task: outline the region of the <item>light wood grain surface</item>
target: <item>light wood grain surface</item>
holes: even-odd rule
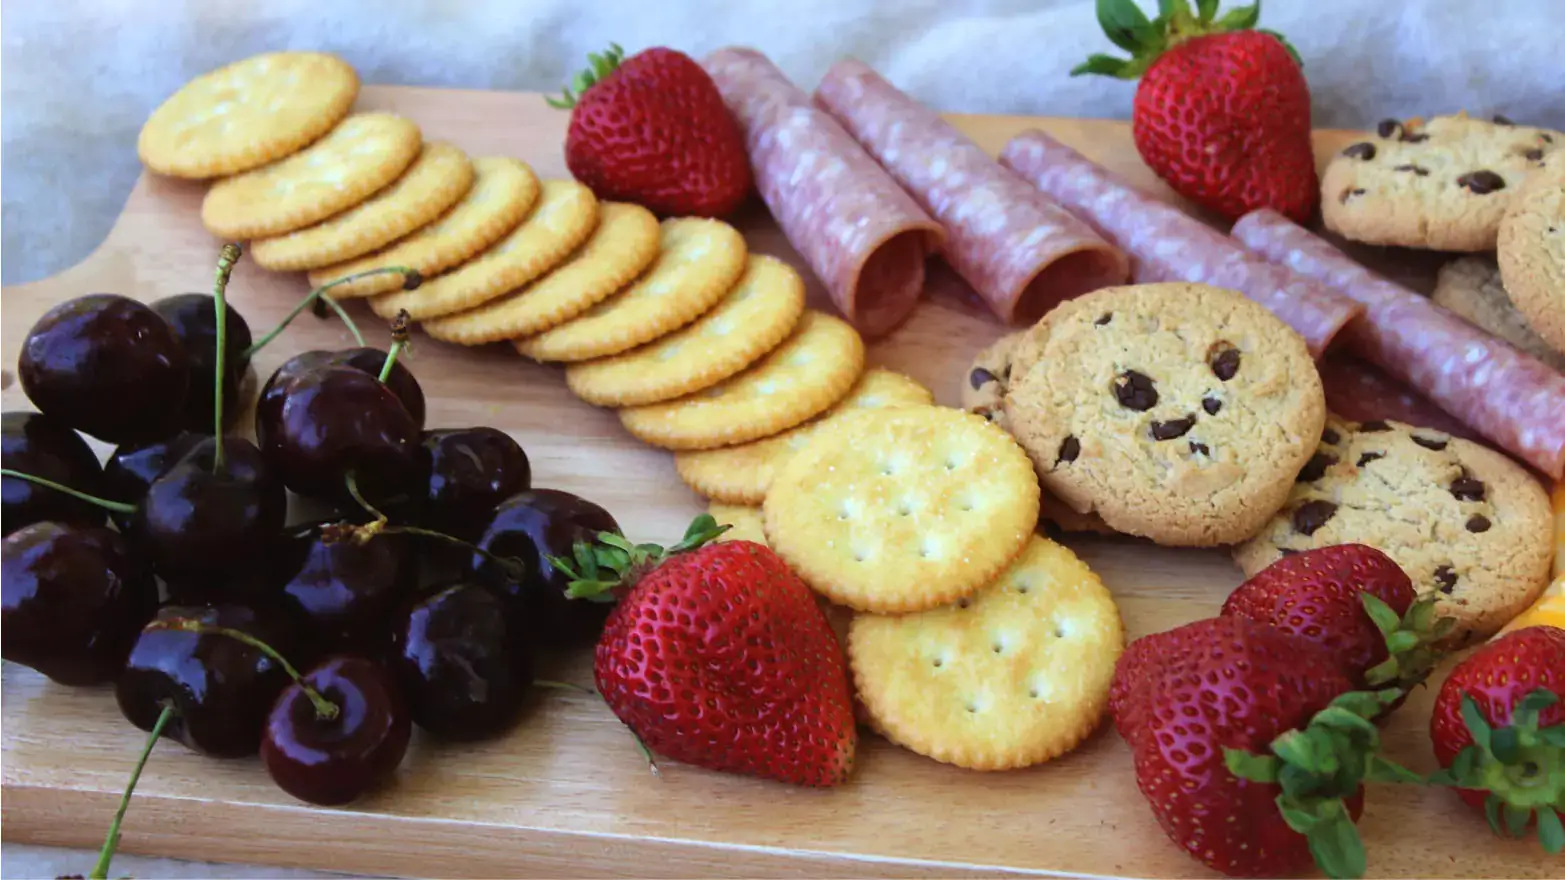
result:
[[[157,746],[124,829],[123,850],[164,856],[418,876],[957,876],[1016,872],[1194,878],[1203,869],[1167,841],[1135,787],[1128,751],[1106,727],[1073,754],[1025,771],[985,775],[941,765],[865,735],[854,779],[836,791],[809,791],[670,764],[654,779],[622,726],[595,699],[552,691],[540,696],[520,728],[498,742],[440,747],[418,738],[389,788],[344,810],[303,806],[272,786],[256,760],[205,760],[168,741]],[[494,425],[515,435],[532,458],[536,484],[578,492],[609,508],[635,539],[671,540],[703,505],[676,477],[669,454],[641,446],[625,434],[611,413],[581,404],[566,391],[559,370],[526,363],[504,346],[467,351],[420,338],[409,364],[426,389],[430,426]],[[66,689],[7,663],[3,673],[3,836],[6,841],[96,847],[144,736],[121,718],[109,689]],[[218,245],[197,222],[200,186],[142,177],[106,242],[83,263],[51,279],[3,289],[4,407],[28,408],[14,375],[16,351],[29,326],[49,305],[84,293],[108,291],[146,299],[208,288]],[[1447,792],[1383,787],[1372,790],[1362,826],[1376,876],[1558,877],[1560,873],[1535,844],[1498,841]],[[1132,637],[1214,614],[1241,574],[1221,552],[1162,549],[1128,539],[1067,540],[1113,590]],[[565,118],[535,95],[367,87],[360,106],[401,112],[474,154],[519,156],[545,175],[562,175]],[[911,374],[953,405],[972,353],[1003,332],[948,273],[937,271],[929,296],[906,326],[870,349],[869,361]],[[952,119],[992,151],[1023,127],[1038,126],[1166,197],[1137,157],[1125,125],[1113,122],[961,116]],[[307,291],[300,275],[271,275],[242,262],[229,293],[259,335]],[[1432,691],[1417,692],[1386,729],[1391,756],[1421,771],[1433,766],[1426,734]],[[305,317],[257,360],[263,377],[294,352],[350,343],[338,324]],[[755,249],[798,260],[760,210],[743,222]],[[552,676],[590,683],[590,657],[561,659]],[[1412,282],[1428,282],[1429,263],[1388,263]],[[1343,145],[1348,134],[1320,133],[1321,156]],[[367,331],[383,327],[357,302],[353,311]]]

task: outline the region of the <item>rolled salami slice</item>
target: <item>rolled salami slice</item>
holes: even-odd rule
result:
[[[1030,325],[1059,302],[1096,289],[1126,282],[1130,266],[1124,254],[1064,208],[1009,170],[933,111],[901,92],[862,62],[846,58],[830,68],[814,96],[947,232],[942,256],[979,294],[992,312],[1006,322]]]
[[[844,129],[760,53],[741,47],[717,50],[702,61],[743,129],[758,190],[783,232],[825,286],[838,309],[866,336],[880,336],[899,324],[914,307],[924,284],[926,258],[943,244],[944,231]]]
[[[1273,211],[1262,209],[1240,218],[1231,234],[1255,253],[1330,285],[1363,305],[1367,312],[1343,337],[1353,352],[1404,382],[1496,444],[1556,480],[1565,475],[1565,375],[1465,321],[1425,297],[1382,278],[1340,252],[1333,245]]]
[[[1199,220],[1138,189],[1043,132],[1026,131],[1010,140],[999,160],[1087,222],[1130,255],[1134,277],[1138,282],[1177,281],[1204,283],[1239,291],[1272,311],[1303,337],[1312,355],[1318,360],[1342,329],[1364,308],[1340,292],[1258,257]]]
[[[1481,443],[1487,442],[1471,428],[1402,383],[1339,348],[1326,355],[1317,364],[1329,411],[1342,418],[1355,422],[1394,421],[1432,429],[1464,439]]]

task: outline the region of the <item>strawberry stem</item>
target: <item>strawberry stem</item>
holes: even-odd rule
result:
[[[1367,592],[1360,592],[1360,599],[1366,613],[1384,637],[1388,653],[1388,659],[1365,671],[1365,680],[1372,688],[1390,684],[1405,690],[1424,682],[1445,655],[1436,645],[1456,624],[1455,618],[1445,617],[1435,620],[1436,595],[1430,594],[1418,598],[1401,617],[1381,599]]]
[[[607,77],[618,68],[624,57],[624,49],[617,44],[611,43],[609,49],[603,53],[588,53],[589,67],[585,70],[578,72],[572,79],[569,86],[562,90],[562,96],[559,100],[550,96],[545,99],[548,105],[557,109],[572,109],[590,88]]]
[[[1218,18],[1219,0],[1197,0],[1197,10],[1193,14],[1187,0],[1160,0],[1158,18],[1149,19],[1133,0],[1097,0],[1096,9],[1098,21],[1108,39],[1132,56],[1128,59],[1102,54],[1094,54],[1070,71],[1070,75],[1096,74],[1131,80],[1139,78],[1166,51],[1186,41],[1203,36],[1255,29],[1260,13],[1260,2],[1232,9]],[[1276,31],[1261,30],[1279,41],[1302,67],[1302,62],[1296,50]]]
[[[547,561],[570,578],[565,594],[570,598],[606,603],[615,601],[615,591],[630,588],[645,575],[671,556],[695,550],[714,540],[730,529],[731,525],[719,525],[711,514],[701,514],[694,519],[679,542],[666,549],[656,543],[633,544],[622,536],[609,532],[599,532],[596,544],[583,541],[575,542],[572,559],[559,556],[548,556]]]

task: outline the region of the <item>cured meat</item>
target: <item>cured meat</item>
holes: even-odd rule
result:
[[[1329,287],[1253,255],[1227,237],[1171,205],[1141,191],[1041,131],[1026,131],[1011,140],[1001,154],[1001,162],[1079,216],[1130,255],[1137,282],[1180,281],[1204,283],[1239,291],[1269,309],[1303,337],[1317,361],[1340,331],[1364,309],[1351,299]]]
[[[1471,441],[1484,442],[1482,438],[1467,425],[1444,411],[1416,392],[1367,363],[1339,350],[1327,354],[1317,364],[1325,393],[1328,410],[1344,419],[1359,422],[1379,420],[1389,420],[1432,429]]]
[[[1030,325],[1059,302],[1098,288],[1123,284],[1129,276],[1128,258],[1083,222],[1006,168],[936,113],[904,94],[860,61],[846,58],[829,69],[814,97],[946,230],[942,256],[975,290],[994,314],[1009,323]]]
[[[745,48],[727,48],[713,53],[702,61],[744,131],[751,164],[761,196],[788,239],[826,287],[838,309],[866,336],[880,336],[899,324],[913,308],[923,288],[926,258],[943,244],[944,231],[844,129],[760,53]]]
[[[1366,308],[1365,315],[1343,336],[1353,352],[1403,381],[1495,444],[1556,480],[1565,475],[1565,376],[1423,297],[1381,277],[1341,253],[1334,246],[1273,211],[1262,209],[1241,217],[1232,230],[1233,236],[1254,252],[1344,292]]]

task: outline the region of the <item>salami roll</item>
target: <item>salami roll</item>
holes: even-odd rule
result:
[[[880,336],[898,325],[914,307],[924,284],[926,258],[943,244],[944,231],[846,131],[758,51],[730,47],[711,54],[702,62],[744,131],[753,172],[761,196],[792,245],[807,262],[829,292],[837,308],[866,336]]]
[[[941,256],[972,286],[993,313],[1008,323],[1030,325],[1060,301],[1103,287],[1123,284],[1129,277],[1128,258],[1086,224],[1006,168],[932,110],[916,102],[858,60],[846,59],[832,66],[815,92],[816,101],[842,123],[851,135],[945,228],[946,240]]]
[[[1238,291],[1269,309],[1302,336],[1317,361],[1339,333],[1364,307],[1329,287],[1253,255],[1232,240],[1175,207],[1136,188],[1039,130],[1025,132],[1012,139],[1001,154],[1000,161],[1083,219],[1127,253],[1137,282],[1176,281],[1203,283]]]
[[[1340,348],[1326,355],[1317,364],[1329,412],[1354,422],[1395,421],[1435,430],[1471,441],[1485,443],[1484,439],[1469,427],[1405,385],[1369,364],[1345,352]]]
[[[1254,252],[1341,291],[1366,307],[1365,315],[1343,336],[1354,353],[1404,382],[1496,444],[1556,480],[1565,475],[1565,375],[1465,321],[1426,298],[1381,277],[1341,253],[1333,245],[1273,211],[1262,209],[1241,217],[1232,230],[1233,236]]]

